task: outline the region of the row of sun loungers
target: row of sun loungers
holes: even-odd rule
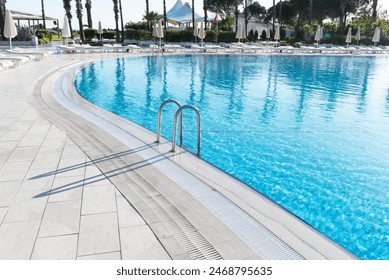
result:
[[[141,47],[134,45],[123,46],[119,44],[104,44],[103,46],[99,46],[81,45],[71,44],[73,45],[65,45],[57,46],[57,53],[86,53],[107,52],[139,52],[143,49]]]
[[[146,47],[142,47],[135,45],[131,45],[123,46],[119,44],[105,44],[101,46],[79,45],[57,46],[57,53],[85,53],[108,52],[125,52],[136,53],[143,52],[160,53],[164,52],[169,53],[183,52],[200,53],[204,52],[207,53],[272,53],[295,54],[352,54],[356,55],[363,54],[389,54],[389,49],[385,47],[351,46],[350,47],[332,46],[302,46],[298,48],[290,46],[280,46],[274,42],[271,44],[266,44],[262,43],[258,44],[234,43],[221,45],[217,44],[192,44],[188,43],[180,44],[167,44],[159,45],[158,43],[150,45]]]
[[[7,70],[7,69],[16,67],[24,65],[30,62],[41,60],[51,55],[53,53],[49,51],[29,50],[31,49],[21,48],[14,48],[11,50],[5,50],[1,52],[0,53],[0,71]]]

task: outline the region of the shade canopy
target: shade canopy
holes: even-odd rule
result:
[[[34,14],[17,11],[12,10],[11,12],[14,20],[43,20],[43,19],[42,15],[36,15]],[[52,18],[52,17],[45,16],[45,20],[57,20],[56,18]]]
[[[192,9],[188,3],[183,4],[181,0],[177,0],[176,4],[166,13],[167,17],[167,21],[172,24],[178,24],[183,23],[192,22]],[[203,21],[204,19],[205,18],[201,16],[195,12],[195,21]]]

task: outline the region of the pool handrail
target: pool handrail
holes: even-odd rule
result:
[[[182,107],[180,103],[178,101],[170,99],[166,100],[160,105],[158,112],[158,113],[157,134],[155,143],[160,143],[161,126],[162,116],[162,111],[165,105],[169,103],[173,103],[177,105],[179,109]],[[182,146],[183,136],[183,124],[182,115],[181,113],[180,120],[180,142]]]
[[[174,119],[173,129],[172,146],[172,152],[175,152],[176,144],[176,139],[177,121],[179,114],[181,117],[181,131],[182,131],[182,111],[186,109],[191,109],[196,112],[197,118],[197,156],[200,156],[201,148],[201,124],[200,113],[198,109],[194,106],[190,105],[184,105],[179,108],[175,114]],[[181,143],[183,146],[182,140],[181,138]],[[181,136],[182,136],[182,132],[181,132]]]

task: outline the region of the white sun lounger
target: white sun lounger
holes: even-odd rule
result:
[[[57,53],[64,53],[68,54],[77,52],[76,51],[76,48],[72,46],[67,46],[61,45],[63,46],[58,46],[56,47],[57,51]]]

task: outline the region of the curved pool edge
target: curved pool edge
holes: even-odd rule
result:
[[[213,166],[191,154],[178,148],[178,153],[167,160],[175,163],[177,169],[182,168],[194,175],[211,188],[221,194],[268,229],[279,238],[307,259],[357,259],[353,255],[318,232],[302,221],[257,192]],[[61,69],[61,71],[55,72],[50,76],[50,81],[44,85],[45,89],[42,89],[42,95],[52,95],[60,106],[78,113],[82,117],[90,122],[99,119],[104,121],[99,124],[101,129],[109,132],[120,141],[125,135],[129,134],[135,137],[147,145],[154,142],[155,134],[138,125],[93,105],[81,97],[76,90],[73,83],[76,74],[83,66],[100,59],[94,58],[86,62],[76,62]],[[161,154],[168,154],[170,150],[170,143],[163,139],[162,144],[152,147]],[[95,119],[89,119],[92,114]]]

